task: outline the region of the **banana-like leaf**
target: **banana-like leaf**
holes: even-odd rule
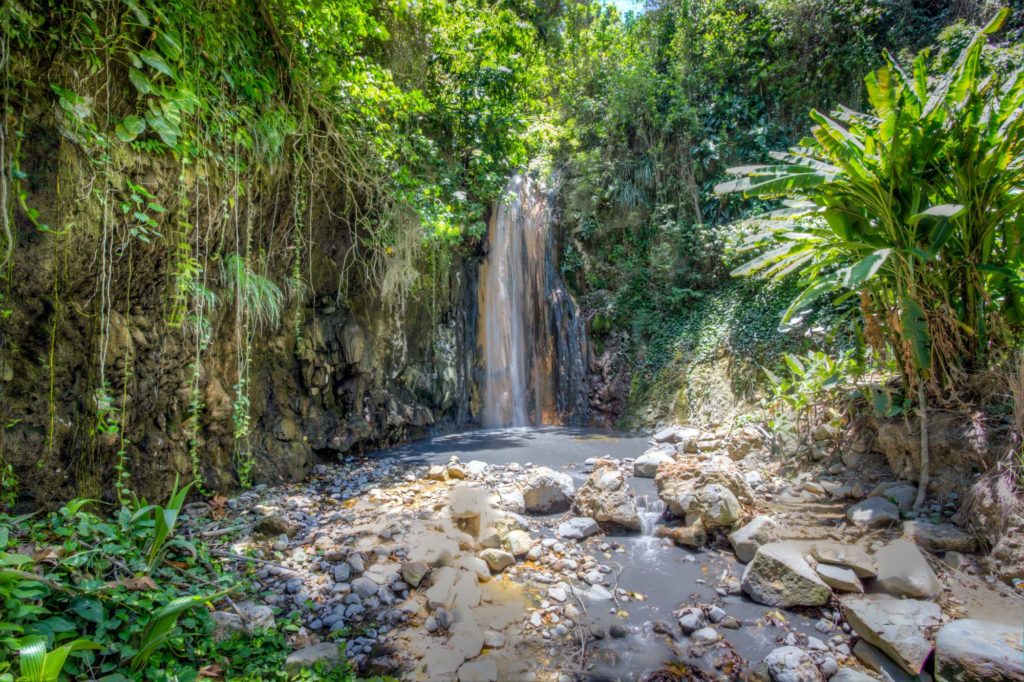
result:
[[[929,207],[927,210],[908,217],[908,224],[915,225],[922,220],[927,218],[943,220],[951,220],[957,218],[965,212],[966,207],[959,204],[944,204]]]
[[[19,649],[19,660],[21,679],[27,682],[57,682],[69,655],[75,651],[88,650],[97,650],[102,648],[99,644],[85,639],[77,639],[47,653],[46,646],[46,640],[41,638],[33,638]]]
[[[904,296],[901,303],[901,336],[909,346],[915,368],[919,370],[929,370],[931,366],[931,340],[926,313],[916,300],[908,296]]]
[[[837,271],[837,284],[848,289],[858,289],[867,281],[873,277],[885,263],[891,253],[891,249],[879,249],[855,264]]]

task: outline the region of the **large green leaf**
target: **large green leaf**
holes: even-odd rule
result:
[[[129,69],[129,79],[139,93],[144,95],[153,92],[153,86],[148,77],[138,69],[133,67]]]
[[[132,141],[145,131],[146,127],[146,123],[144,119],[135,115],[128,115],[115,128],[115,133],[120,140],[127,143]]]
[[[909,296],[903,296],[901,309],[901,335],[910,348],[912,358],[915,368],[919,370],[927,370],[931,368],[931,337],[929,331],[927,317],[924,310],[918,302]]]
[[[158,53],[155,50],[147,49],[139,52],[138,55],[141,60],[159,72],[173,79],[175,76],[173,69],[168,65],[163,56]]]

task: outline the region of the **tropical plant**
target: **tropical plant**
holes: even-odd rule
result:
[[[0,681],[13,679],[47,682],[65,679],[93,678],[95,672],[114,673],[123,669],[152,680],[152,667],[162,668],[179,655],[185,634],[206,632],[210,623],[200,605],[220,599],[237,586],[218,584],[221,576],[204,577],[199,559],[204,548],[174,537],[178,516],[190,486],[179,489],[176,485],[166,505],[151,505],[136,501],[134,510],[123,506],[111,520],[102,519],[85,510],[94,500],[75,499],[42,521],[33,521],[29,515],[15,518],[0,516],[0,660],[19,660],[20,676],[16,678],[0,665]],[[191,586],[197,581],[223,588],[209,593],[191,594]],[[27,544],[36,548],[33,557],[9,548]],[[162,561],[170,550],[176,550],[175,563]],[[130,679],[119,674],[105,679]]]
[[[849,388],[849,378],[860,370],[850,353],[843,353],[835,358],[821,351],[811,351],[804,355],[786,353],[783,357],[784,371],[773,371],[767,368],[762,369],[769,380],[770,408],[784,407],[791,411],[795,419],[795,432],[801,434],[801,423],[809,430],[816,414],[820,417],[827,412],[826,400],[830,395]]]
[[[66,660],[70,654],[77,651],[94,650],[103,648],[94,642],[80,638],[49,651],[47,649],[45,637],[31,637],[28,642],[23,642],[18,652],[20,672],[17,682],[57,682],[63,670]],[[10,680],[16,679],[8,676]]]
[[[1022,71],[1005,72],[986,58],[987,39],[1006,21],[1004,9],[973,36],[947,71],[930,77],[927,54],[918,55],[909,74],[886,52],[886,65],[865,78],[872,111],[864,115],[841,106],[830,117],[812,110],[813,134],[785,152],[772,153],[775,164],[730,169],[738,178],[715,187],[719,194],[738,192],[748,197],[787,199],[787,206],[768,215],[787,222],[754,237],[746,247],[763,251],[733,274],[780,278],[799,272],[805,286],[782,318],[789,323],[821,296],[842,292],[841,300],[859,294],[866,340],[881,352],[893,350],[906,388],[916,388],[921,424],[922,470],[917,505],[923,503],[928,475],[927,390],[957,389],[968,370],[986,367],[995,354],[1012,345],[1024,321],[1024,293],[1019,270],[1024,247],[1024,81]]]
[[[255,327],[267,326],[276,327],[279,323],[284,300],[284,295],[280,288],[268,278],[253,271],[247,259],[237,254],[230,254],[223,260],[223,282],[227,291],[236,298],[236,302],[250,317]]]
[[[195,481],[189,483],[179,489],[180,480],[177,476],[166,506],[136,501],[136,510],[130,520],[134,523],[140,523],[151,530],[145,553],[147,562],[148,573],[152,573],[170,548],[176,545],[194,553],[194,547],[185,541],[173,538],[178,519],[188,493]]]

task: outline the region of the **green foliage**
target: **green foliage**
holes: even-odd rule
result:
[[[872,108],[868,115],[841,107],[829,117],[812,110],[813,135],[786,152],[772,153],[777,164],[731,169],[738,179],[719,185],[716,191],[762,198],[787,197],[789,206],[770,215],[787,222],[751,239],[749,247],[767,249],[733,274],[777,277],[800,272],[804,287],[783,318],[789,322],[821,297],[847,291],[840,301],[859,291],[870,342],[881,352],[886,344],[894,350],[906,381],[933,373],[939,385],[950,387],[963,379],[965,370],[984,368],[1003,350],[1014,345],[1024,323],[1024,296],[1020,268],[1024,240],[1021,186],[1024,180],[1024,74],[1009,70],[986,47],[987,36],[997,31],[1007,15],[1004,10],[985,28],[976,32],[945,72],[931,75],[926,54],[918,55],[909,74],[888,53],[886,65],[865,79]]]
[[[564,226],[572,248],[566,247],[565,272],[586,306],[610,316],[616,329],[630,334],[633,358],[648,375],[671,357],[661,339],[707,297],[717,297],[730,267],[730,231],[721,227],[751,209],[719,201],[712,189],[731,160],[767,154],[770,149],[793,142],[808,106],[863,99],[862,76],[875,66],[880,48],[917,48],[927,43],[944,23],[947,9],[917,10],[908,2],[796,0],[770,1],[755,0],[695,2],[665,0],[648,4],[648,11],[626,21],[603,3],[575,3],[564,10],[566,28],[550,70],[555,101],[552,164],[560,171]]]
[[[230,254],[223,260],[222,279],[225,289],[242,309],[242,314],[248,317],[257,328],[265,326],[275,327],[279,324],[284,301],[284,296],[280,288],[268,278],[253,271],[248,260],[237,254]]]
[[[768,424],[776,434],[791,431],[800,436],[816,424],[815,414],[820,415],[835,398],[851,391],[853,378],[861,374],[863,370],[850,352],[842,352],[835,358],[821,351],[810,351],[804,355],[786,353],[783,357],[783,369],[777,372],[764,368],[770,395],[767,405],[773,416]]]
[[[69,655],[74,652],[101,649],[97,643],[82,639],[77,639],[61,646],[51,651],[47,651],[45,638],[29,638],[30,642],[23,642],[18,652],[20,671],[18,682],[57,682],[60,676]]]
[[[210,627],[204,611],[194,608],[223,594],[187,595],[188,614],[178,600],[202,571],[195,548],[182,552],[184,545],[172,537],[175,521],[166,518],[170,510],[179,508],[184,496],[178,493],[165,509],[156,505],[147,510],[163,510],[166,521],[162,524],[144,509],[134,513],[125,507],[109,522],[83,510],[89,501],[75,500],[42,521],[29,521],[28,517],[3,517],[0,532],[0,597],[5,615],[0,625],[0,658],[12,661],[17,652],[23,677],[50,680],[107,675],[131,668],[145,672],[146,679],[163,679],[159,671],[188,650],[183,635],[186,630],[197,632]],[[9,548],[34,542],[36,548],[34,556],[17,553]],[[174,547],[180,552],[174,558],[185,568],[179,569],[162,561]]]
[[[177,518],[189,486],[174,491],[166,505],[135,504],[134,508],[122,507],[108,520],[86,511],[90,500],[74,500],[45,518],[0,516],[0,682],[88,679],[173,681],[198,679],[206,666],[219,666],[230,680],[353,680],[350,670],[342,669],[329,673],[309,671],[293,679],[283,673],[284,661],[291,649],[284,632],[298,629],[297,625],[279,617],[277,630],[236,635],[225,642],[214,643],[207,605],[242,587],[235,579],[217,574],[204,546],[175,537]],[[32,555],[24,553],[24,547],[32,547]]]

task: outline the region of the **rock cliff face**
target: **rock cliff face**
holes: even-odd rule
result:
[[[299,480],[316,461],[425,435],[429,429],[464,425],[474,414],[477,255],[468,254],[433,269],[432,281],[417,285],[403,301],[389,303],[353,263],[354,228],[346,199],[311,212],[297,237],[290,210],[275,206],[275,192],[288,197],[291,179],[283,172],[248,190],[237,225],[222,216],[242,194],[224,178],[192,176],[169,159],[143,155],[115,160],[100,181],[79,147],[62,132],[60,116],[43,109],[32,112],[24,140],[25,205],[38,211],[39,228],[22,208],[14,211],[17,242],[0,298],[0,462],[12,465],[24,506],[48,506],[75,496],[113,498],[119,479],[141,497],[161,499],[179,475],[184,482],[198,475],[208,492],[235,489],[243,475],[256,484]],[[248,230],[251,268],[284,290],[278,321],[239,325],[236,297],[225,277],[227,255],[241,248],[202,228],[220,215],[220,225]],[[130,234],[121,219],[104,221],[102,201],[93,190],[104,183],[121,202],[122,187],[141,186],[163,205],[158,232],[147,241]],[[194,278],[210,295],[204,310],[193,291],[183,312],[174,310],[182,249],[204,267]],[[302,291],[291,291],[289,277],[298,259]],[[184,201],[202,193],[201,203]],[[322,189],[331,204],[331,187]]]

